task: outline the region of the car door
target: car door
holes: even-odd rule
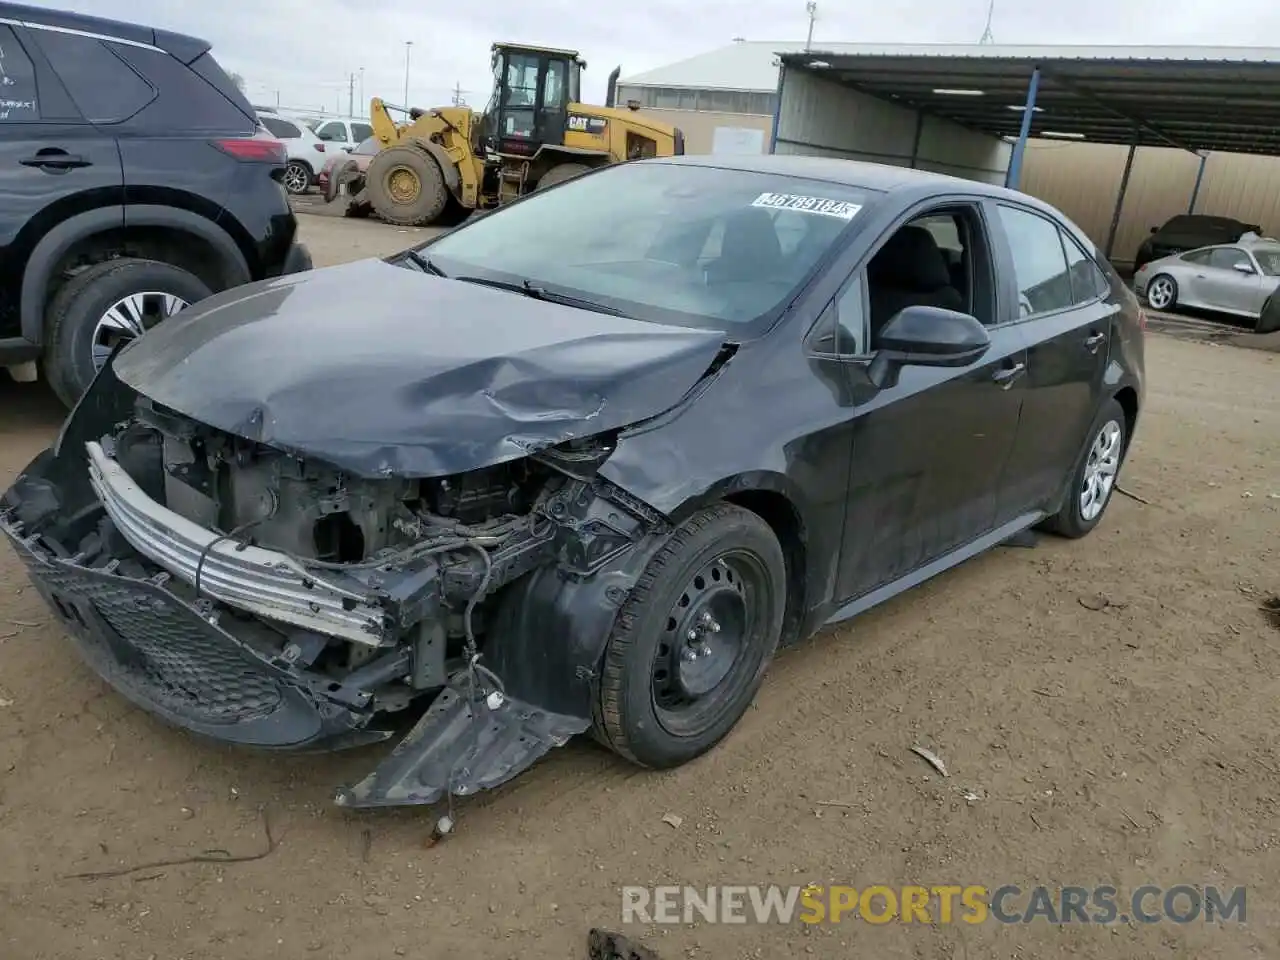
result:
[[[1120,304],[1094,259],[1072,232],[1039,211],[1008,202],[992,203],[1000,229],[1004,276],[1020,307],[1015,323],[1026,342],[1028,372],[1020,426],[1008,467],[1003,510],[1013,515],[1048,509],[1060,493],[1081,452],[1083,440],[1101,402],[1109,347],[1120,312]]]
[[[1001,322],[992,278],[991,243],[978,202],[947,203],[948,214],[962,218],[970,241],[964,259],[970,282],[967,308],[988,325],[991,344],[985,355],[970,366],[957,368],[910,366],[902,368],[896,383],[881,389],[874,388],[856,367],[850,370],[854,400],[853,446],[846,520],[837,575],[837,592],[844,601],[860,597],[992,531],[1007,519],[999,509],[1006,460],[1013,449],[1025,387],[1026,353],[1017,325]],[[837,305],[843,328],[851,311],[871,312],[866,268],[856,274]],[[938,217],[937,211],[924,210],[912,217],[909,226]],[[869,333],[868,359],[875,358],[875,334]]]
[[[1206,308],[1255,315],[1260,311],[1266,292],[1256,265],[1248,253],[1240,246],[1221,246],[1212,248],[1207,264],[1196,265],[1195,281],[1199,300]]]
[[[111,208],[119,211],[119,226],[124,223],[124,187],[122,162],[114,136],[86,120],[60,81],[32,35],[37,32],[0,23],[0,199],[0,271],[5,279],[0,289],[20,290],[22,269],[35,243],[61,221],[90,208]],[[6,314],[15,315],[17,304],[4,304]],[[6,330],[0,336],[18,332]]]

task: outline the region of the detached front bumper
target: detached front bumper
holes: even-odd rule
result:
[[[243,590],[256,558],[246,549],[237,568],[219,560],[219,545],[206,545],[208,589],[198,599],[186,577],[190,551],[200,544],[168,538],[173,574],[127,551],[91,549],[28,530],[60,507],[64,493],[43,475],[58,456],[47,453],[33,462],[0,502],[0,525],[39,593],[61,622],[86,663],[106,682],[140,708],[192,733],[234,745],[283,750],[331,750],[379,742],[393,736],[385,694],[392,689],[430,706],[396,748],[361,782],[340,789],[334,799],[342,806],[361,807],[433,803],[447,795],[468,795],[506,782],[589,726],[588,717],[556,713],[503,692],[464,668],[433,689],[412,690],[406,680],[416,672],[414,644],[383,642],[367,662],[340,675],[312,667],[331,637],[244,609],[255,600]],[[147,523],[157,532],[155,510],[144,516],[128,498],[138,493],[113,474],[96,443],[86,443],[86,478],[98,496],[100,519],[89,518],[101,538],[110,540]],[[261,601],[288,613],[289,582],[261,578]],[[218,596],[241,601],[244,606],[225,604]]]
[[[192,732],[227,742],[260,747],[299,748],[343,738],[366,725],[371,717],[367,694],[349,689],[330,690],[327,683],[260,654],[218,624],[219,618],[207,603],[203,612],[167,588],[167,575],[137,580],[108,567],[98,569],[82,566],[72,558],[60,557],[23,533],[9,516],[0,516],[0,527],[26,567],[30,580],[71,636],[84,659],[96,673],[136,705]],[[375,733],[358,741],[383,739],[387,734]]]

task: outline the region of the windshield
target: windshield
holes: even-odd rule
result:
[[[840,184],[754,172],[678,164],[642,163],[619,165],[529,197],[432,242],[423,252],[448,276],[475,276],[518,284],[526,280],[599,303],[637,319],[729,330],[757,323],[767,326],[852,223],[873,192]]]
[[[1280,276],[1280,247],[1275,248],[1263,249],[1254,248],[1252,252],[1263,274],[1269,276]]]

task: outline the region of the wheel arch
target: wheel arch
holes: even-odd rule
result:
[[[428,139],[422,138],[413,138],[410,144],[424,151],[435,160],[440,170],[447,189],[458,199],[460,189],[460,176],[458,168],[444,147]]]
[[[1124,384],[1115,391],[1112,396],[1120,405],[1125,415],[1125,444],[1126,450],[1132,440],[1139,411],[1139,398],[1137,389],[1131,384]]]
[[[20,296],[20,321],[23,338],[39,345],[45,342],[44,312],[60,278],[73,267],[149,249],[162,251],[150,257],[179,266],[201,278],[214,292],[251,281],[252,277],[247,260],[231,235],[203,216],[179,208],[161,205],[128,206],[123,224],[118,207],[98,208],[73,216],[53,227],[34,247],[24,266]]]

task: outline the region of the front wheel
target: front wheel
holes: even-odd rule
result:
[[[1253,332],[1262,334],[1280,331],[1280,293],[1273,293],[1264,304]]]
[[[706,752],[727,735],[749,706],[780,640],[786,601],[786,569],[782,550],[770,527],[755,513],[723,502],[708,508],[686,521],[654,555],[619,613],[604,654],[594,719],[595,737],[622,756],[644,767],[662,768],[676,767]]]
[[[1167,274],[1160,274],[1152,278],[1147,287],[1146,294],[1147,303],[1152,309],[1163,311],[1172,309],[1176,306],[1178,294],[1178,287],[1176,281]]]
[[[1092,531],[1100,521],[1118,482],[1119,471],[1127,448],[1127,419],[1123,409],[1115,399],[1110,399],[1103,407],[1091,428],[1087,438],[1087,445],[1072,475],[1067,498],[1060,510],[1046,525],[1050,530],[1070,538],[1080,538]]]
[[[435,223],[447,206],[450,196],[440,167],[434,157],[419,147],[403,144],[386,148],[378,153],[370,163],[365,175],[365,192],[375,212],[386,222],[400,226],[427,226]]]

